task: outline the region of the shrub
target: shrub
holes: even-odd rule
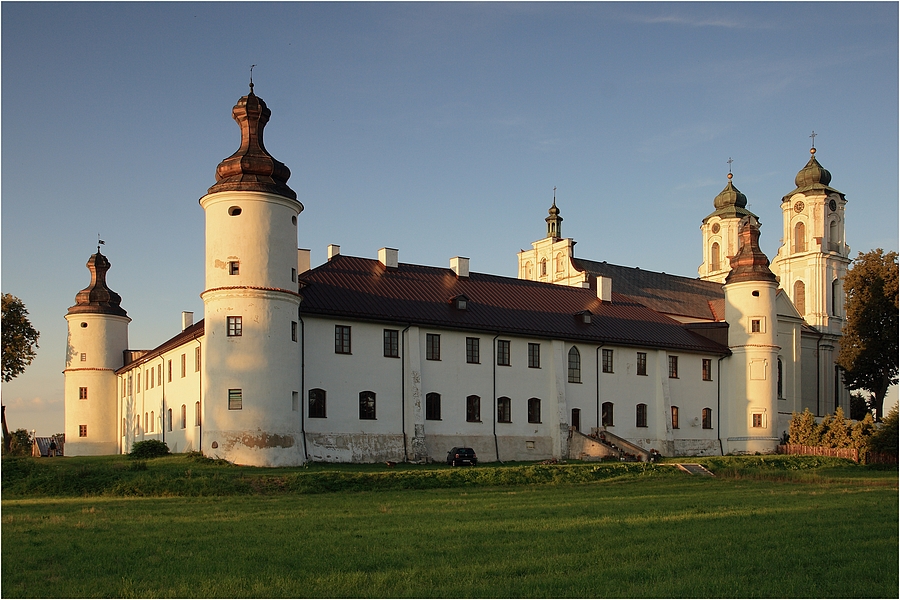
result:
[[[149,459],[169,455],[170,451],[167,445],[163,442],[159,440],[146,440],[133,443],[131,451],[128,456],[133,459]]]
[[[898,407],[894,406],[885,417],[881,425],[873,435],[870,443],[872,450],[897,456],[898,454],[898,415]]]

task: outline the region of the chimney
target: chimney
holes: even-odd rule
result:
[[[597,276],[597,283],[596,287],[597,291],[597,297],[603,302],[611,302],[612,280],[610,277]]]
[[[182,332],[193,325],[193,312],[187,311],[182,311]]]
[[[386,268],[393,269],[398,268],[398,250],[390,248],[381,248],[378,252],[378,259]]]
[[[310,249],[298,249],[297,268],[297,275],[302,274],[310,269]]]
[[[458,278],[469,278],[469,258],[461,257],[457,256],[450,259],[450,268],[455,273]]]
[[[329,262],[335,257],[340,255],[340,246],[333,244],[329,244],[327,248],[327,258]]]

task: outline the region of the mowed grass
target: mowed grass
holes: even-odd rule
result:
[[[320,493],[265,493],[209,496],[143,497],[116,496],[4,498],[2,517],[2,596],[7,597],[844,597],[898,597],[898,473],[833,464],[822,477],[764,477],[751,467],[748,475],[711,478],[676,474],[654,477],[637,475],[577,484],[559,483]],[[344,471],[358,476],[375,468]]]

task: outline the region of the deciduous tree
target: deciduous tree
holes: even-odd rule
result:
[[[897,383],[898,365],[898,316],[900,312],[898,305],[898,265],[896,252],[885,253],[881,248],[865,253],[858,253],[842,285],[846,294],[846,317],[838,363],[842,369],[844,381],[851,390],[868,390],[872,395],[871,403],[880,419],[882,412],[884,399],[889,386]]]
[[[32,326],[28,318],[28,312],[23,302],[13,295],[4,293],[2,297],[2,356],[2,382],[8,382],[21,373],[34,359],[38,345],[39,332]],[[7,427],[4,408],[2,412],[3,428],[3,442],[4,450],[9,451],[11,440]]]

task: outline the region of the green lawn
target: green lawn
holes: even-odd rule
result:
[[[636,473],[584,483],[497,485],[309,493],[265,490],[227,495],[128,497],[117,495],[67,497],[40,495],[8,499],[9,477],[5,472],[2,523],[2,596],[7,597],[832,597],[898,597],[898,473],[831,462],[792,478],[790,467],[755,469],[750,458],[744,473],[714,478],[679,475],[672,466],[656,476]],[[338,473],[358,488],[361,476],[383,477],[379,468],[318,466],[305,470],[242,470],[232,467],[200,465],[206,476],[242,472],[241,478],[289,478]],[[452,471],[433,467],[392,472],[387,477],[402,480],[403,473],[490,473],[492,467]],[[160,470],[185,470],[185,459],[160,459]],[[560,472],[592,471],[590,464],[558,467]],[[121,471],[136,478],[157,468],[151,460],[146,472]],[[557,467],[509,466],[508,471]]]

